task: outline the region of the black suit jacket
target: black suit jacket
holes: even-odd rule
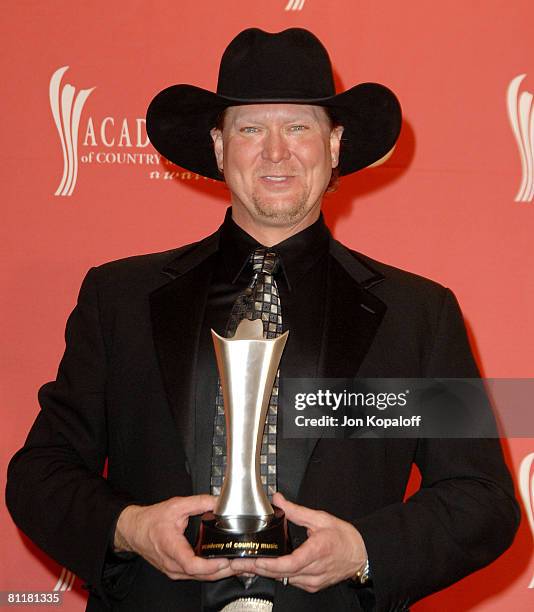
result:
[[[85,580],[90,591],[88,610],[147,611],[199,611],[201,590],[195,581],[172,581],[138,557],[126,562],[110,557],[109,546],[118,514],[130,503],[148,504],[193,493],[190,475],[194,424],[191,407],[195,386],[195,364],[199,333],[219,237],[217,233],[200,242],[175,250],[112,262],[90,270],[83,283],[77,305],[67,322],[66,349],[56,380],[41,387],[39,395],[41,410],[22,449],[13,457],[8,473],[7,504],[17,525],[51,556]],[[510,476],[505,466],[498,440],[321,439],[282,441],[278,461],[290,466],[298,503],[327,511],[354,524],[364,536],[372,568],[374,590],[359,590],[344,582],[313,595],[292,587],[276,586],[275,611],[356,610],[369,607],[370,595],[376,599],[376,611],[403,610],[412,602],[448,585],[496,558],[512,542],[519,516]],[[477,377],[458,304],[450,291],[430,281],[379,263],[351,251],[332,239],[330,243],[327,289],[319,377]],[[403,504],[405,489],[414,461],[422,474],[422,489]],[[307,537],[304,530],[291,525],[292,545],[297,546]],[[192,519],[187,534],[193,543],[196,525]]]

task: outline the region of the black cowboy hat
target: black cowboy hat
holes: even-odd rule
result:
[[[331,64],[327,51],[317,37],[305,29],[293,28],[277,33],[268,33],[255,27],[243,31],[232,40],[222,56],[216,93],[186,84],[173,85],[158,93],[149,105],[146,122],[147,133],[154,147],[170,161],[206,177],[223,180],[216,163],[210,131],[215,126],[218,115],[229,106],[264,103],[288,103],[318,105],[327,108],[339,124],[344,126],[339,166],[340,175],[345,175],[370,165],[384,157],[393,147],[399,135],[402,120],[400,105],[395,95],[387,88],[377,83],[362,83],[336,96]]]

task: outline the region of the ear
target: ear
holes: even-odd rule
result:
[[[214,151],[216,158],[218,168],[221,173],[223,170],[223,142],[222,133],[220,129],[216,128],[211,128],[210,134],[214,144]]]
[[[332,162],[332,168],[337,167],[339,163],[340,147],[342,134],[344,129],[343,126],[337,126],[331,130],[330,137],[330,146]]]

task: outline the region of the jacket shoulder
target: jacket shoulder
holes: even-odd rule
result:
[[[91,272],[99,282],[104,284],[124,281],[129,282],[142,283],[143,279],[152,279],[169,280],[165,273],[172,275],[172,270],[186,261],[199,258],[212,251],[217,242],[217,232],[205,238],[176,248],[158,252],[131,256],[107,262],[94,267]]]
[[[102,263],[94,267],[94,271],[101,277],[112,276],[130,272],[138,273],[143,271],[162,270],[168,264],[196,247],[202,242],[199,241],[163,251],[130,256]]]
[[[391,307],[396,307],[400,309],[428,311],[440,310],[446,302],[458,303],[454,294],[448,287],[436,281],[413,272],[402,269],[372,258],[352,249],[347,249],[348,254],[360,265],[368,269],[372,275],[370,284],[367,288]]]
[[[406,270],[385,263],[372,258],[357,251],[347,249],[347,254],[361,267],[367,270],[370,281],[365,288],[373,294],[387,306],[388,312],[387,317],[398,319],[399,325],[409,320],[429,322],[436,326],[445,309],[451,308],[459,315],[461,311],[454,293],[448,288],[436,281]]]
[[[383,262],[372,258],[357,251],[348,249],[352,256],[379,275],[381,280],[392,283],[399,287],[404,286],[408,288],[441,293],[447,289],[444,285],[434,280],[415,273]]]

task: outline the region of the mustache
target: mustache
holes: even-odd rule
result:
[[[296,176],[299,174],[297,170],[293,168],[286,168],[278,167],[276,168],[262,168],[256,171],[255,174],[256,177],[275,176]]]

